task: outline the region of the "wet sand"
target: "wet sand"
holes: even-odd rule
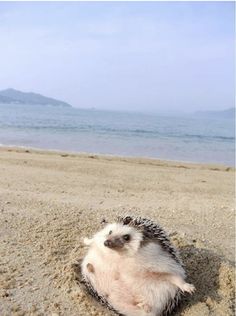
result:
[[[49,315],[53,316],[60,315],[70,316],[111,315],[111,313],[98,305],[80,289],[75,280],[73,263],[84,254],[85,250],[81,242],[82,237],[90,236],[101,227],[99,222],[104,218],[111,222],[120,214],[140,215],[156,221],[168,231],[174,244],[179,248],[188,274],[188,281],[195,284],[197,290],[193,296],[186,296],[177,315],[186,316],[203,316],[208,315],[227,316],[234,315],[233,305],[234,301],[234,188],[234,169],[224,166],[192,164],[145,159],[89,155],[78,155],[66,153],[29,150],[13,148],[0,148],[0,214],[1,218],[0,237],[0,315]]]

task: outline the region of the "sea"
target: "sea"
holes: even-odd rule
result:
[[[130,157],[143,157],[177,161],[220,164],[228,166],[234,166],[235,160],[235,125],[234,118],[204,118],[190,115],[176,116],[163,116],[151,113],[120,112],[90,109],[81,109],[70,107],[65,107],[38,105],[0,104],[0,146],[14,146],[65,151],[76,153],[88,153],[114,155]]]

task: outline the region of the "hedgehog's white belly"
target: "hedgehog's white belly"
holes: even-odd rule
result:
[[[174,298],[177,290],[176,287],[167,282],[154,280],[151,278],[144,278],[135,263],[124,258],[114,257],[110,256],[107,258],[102,255],[94,249],[90,249],[84,260],[82,266],[82,272],[90,281],[90,282],[99,295],[104,296],[109,303],[119,312],[127,316],[156,316],[162,312],[169,300]],[[94,266],[94,273],[90,273],[86,267],[89,262]],[[149,311],[146,310],[150,307]],[[144,306],[142,307],[142,302]]]
[[[82,263],[82,274],[89,280],[93,287],[101,296],[108,297],[112,289],[116,287],[116,278],[117,264],[114,262],[108,261],[102,256],[100,252],[97,252],[94,248],[89,250],[88,254],[85,257]],[[94,268],[94,273],[89,272],[87,268],[87,264],[92,264]]]
[[[177,291],[177,288],[171,284],[167,282],[148,279],[143,279],[142,277],[132,279],[127,277],[129,284],[125,283],[130,292],[132,292],[134,296],[146,305],[150,307],[151,313],[142,313],[139,308],[138,315],[154,315],[156,316],[161,314],[170,300],[174,299]]]

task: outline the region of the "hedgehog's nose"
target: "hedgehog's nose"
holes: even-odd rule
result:
[[[110,240],[105,240],[104,245],[104,246],[109,247],[111,247],[112,243]]]

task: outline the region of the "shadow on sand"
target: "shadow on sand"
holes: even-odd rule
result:
[[[208,305],[209,300],[215,303],[219,303],[223,298],[219,295],[220,283],[220,270],[223,264],[226,262],[223,257],[219,256],[211,251],[210,250],[198,248],[193,245],[186,245],[179,248],[181,256],[183,260],[187,274],[187,282],[195,285],[196,289],[195,293],[192,295],[186,295],[184,296],[175,316],[179,316],[187,307],[189,308],[194,305],[200,302],[204,302],[209,309],[212,307]]]

